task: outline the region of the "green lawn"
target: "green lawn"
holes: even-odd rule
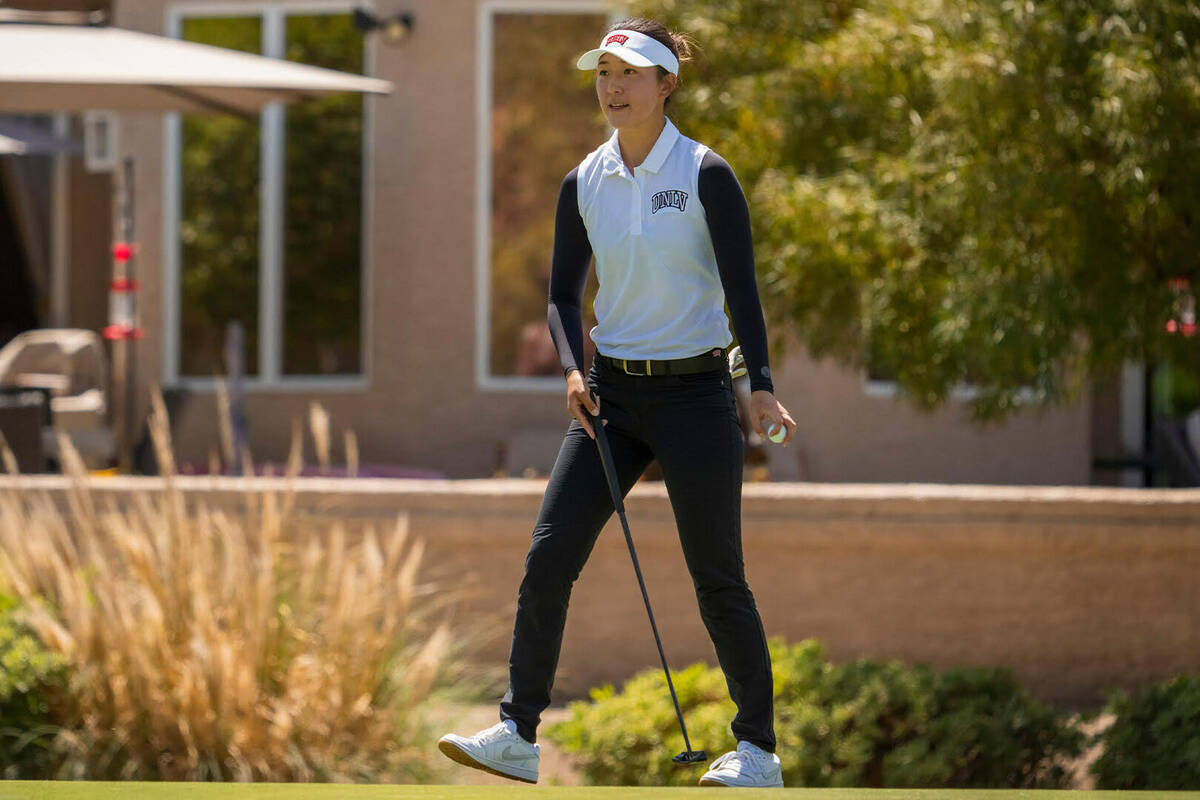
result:
[[[240,800],[332,800],[337,797],[352,800],[504,800],[537,797],[571,800],[670,800],[674,798],[728,797],[724,789],[678,788],[590,787],[584,788],[548,787],[375,786],[314,784],[99,783],[77,782],[12,782],[0,782],[0,800]],[[966,800],[978,797],[988,800],[1131,800],[1135,798],[1162,798],[1200,800],[1200,792],[1092,792],[992,790],[789,789],[784,790],[743,790],[735,794],[741,800],[760,798],[790,798],[794,800]]]

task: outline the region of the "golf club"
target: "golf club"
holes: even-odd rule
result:
[[[674,763],[681,766],[689,766],[706,763],[708,754],[703,750],[693,750],[687,732],[655,620],[626,517],[622,497],[610,448],[601,418],[597,414],[591,420],[604,472],[616,511],[620,520],[656,643],[664,672],[687,750],[671,758]]]

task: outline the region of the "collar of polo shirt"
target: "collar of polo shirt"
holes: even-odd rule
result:
[[[597,67],[600,57],[606,53],[611,54],[636,67],[646,68],[659,65],[672,74],[678,75],[679,61],[669,48],[655,39],[639,32],[630,30],[617,30],[606,33],[599,47],[583,54],[576,63],[579,70],[592,70]]]
[[[677,127],[667,118],[662,132],[646,158],[634,171],[640,170],[646,172],[655,173],[659,172],[675,144],[682,137]],[[615,131],[602,147],[601,157],[605,174],[624,174],[626,170],[619,146],[619,132]]]

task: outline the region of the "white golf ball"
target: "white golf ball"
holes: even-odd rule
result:
[[[782,443],[785,439],[787,435],[787,430],[786,426],[782,424],[778,424],[768,430],[768,439],[775,443]]]

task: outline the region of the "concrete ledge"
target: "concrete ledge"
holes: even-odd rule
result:
[[[1200,670],[1200,490],[1145,490],[1081,487],[1013,487],[869,484],[749,484],[743,492],[743,540],[748,577],[769,635],[822,639],[834,659],[897,658],[942,668],[961,665],[1009,666],[1040,697],[1066,705],[1094,705],[1110,688],[1135,688],[1180,672]],[[451,481],[225,478],[204,476],[173,480],[189,501],[239,509],[249,492],[295,492],[298,522],[348,517],[386,529],[402,512],[427,544],[428,576],[465,595],[459,614],[491,632],[474,650],[483,662],[505,664],[516,592],[545,480]],[[593,684],[618,681],[658,660],[619,526],[614,521],[602,535],[574,591],[556,689],[557,700],[580,696]],[[671,664],[716,660],[699,616],[663,485],[643,482],[628,498],[629,519]],[[98,500],[163,490],[161,478],[91,478],[86,483]],[[64,500],[70,481],[59,476],[0,477],[0,490],[43,491]]]

